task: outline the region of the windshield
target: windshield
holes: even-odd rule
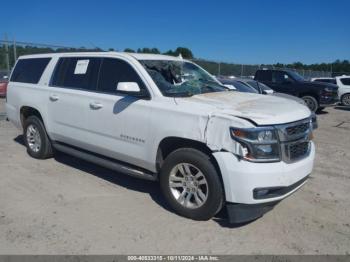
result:
[[[143,65],[164,96],[171,96],[182,97],[205,93],[216,92],[229,91],[229,89],[219,83],[205,71],[196,65],[192,63],[184,61],[160,60],[140,60],[139,62]]]
[[[305,81],[305,79],[298,73],[294,71],[288,71],[288,72],[292,77],[293,78],[295,79],[293,80],[300,81]]]

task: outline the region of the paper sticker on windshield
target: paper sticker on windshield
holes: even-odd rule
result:
[[[89,63],[89,60],[78,60],[76,64],[75,71],[74,69],[74,74],[86,74]]]

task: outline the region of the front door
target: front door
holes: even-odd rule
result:
[[[270,86],[273,90],[277,92],[284,93],[292,95],[296,95],[295,80],[290,77],[286,72],[280,71],[273,71],[272,74],[272,82],[271,80]]]
[[[149,153],[147,149],[151,144],[149,130],[149,119],[151,111],[151,100],[147,88],[131,64],[123,60],[115,58],[103,58],[102,64],[100,70],[97,92],[93,98],[88,102],[97,106],[95,107],[90,107],[87,113],[87,128],[89,131],[88,144],[89,142],[89,149],[97,153],[139,166],[147,168],[154,168],[144,159],[149,159]],[[139,94],[133,94],[121,93],[117,91],[117,85],[121,82],[136,82],[140,88],[144,96],[138,96]]]

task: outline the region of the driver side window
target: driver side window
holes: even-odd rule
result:
[[[288,74],[284,73],[285,72],[281,72],[275,71],[277,72],[273,72],[272,77],[272,82],[278,84],[284,83],[291,80],[291,79]]]
[[[125,61],[120,59],[114,58],[104,58],[101,65],[98,84],[98,91],[111,94],[115,94],[118,93],[117,88],[118,83],[123,82],[135,82],[139,85],[140,89],[144,92],[147,90],[143,82],[135,70]]]

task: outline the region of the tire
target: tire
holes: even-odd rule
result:
[[[347,94],[342,95],[341,100],[341,104],[344,106],[350,106],[350,93],[345,93]]]
[[[303,96],[302,98],[307,106],[310,110],[310,111],[315,112],[318,110],[319,106],[316,98],[312,96],[310,96],[306,95],[308,96]]]
[[[214,216],[221,208],[224,202],[224,193],[222,184],[218,173],[209,156],[198,150],[189,148],[183,148],[172,152],[165,160],[162,166],[160,174],[160,184],[161,190],[167,202],[173,209],[178,214],[185,217],[196,220],[208,220]]]
[[[28,154],[32,157],[38,159],[45,159],[53,156],[53,152],[51,142],[46,132],[43,122],[36,116],[29,116],[24,122],[24,131],[23,135],[25,144],[26,145]]]
[[[318,107],[317,111],[315,112],[319,113],[322,112],[325,108],[326,107]]]

